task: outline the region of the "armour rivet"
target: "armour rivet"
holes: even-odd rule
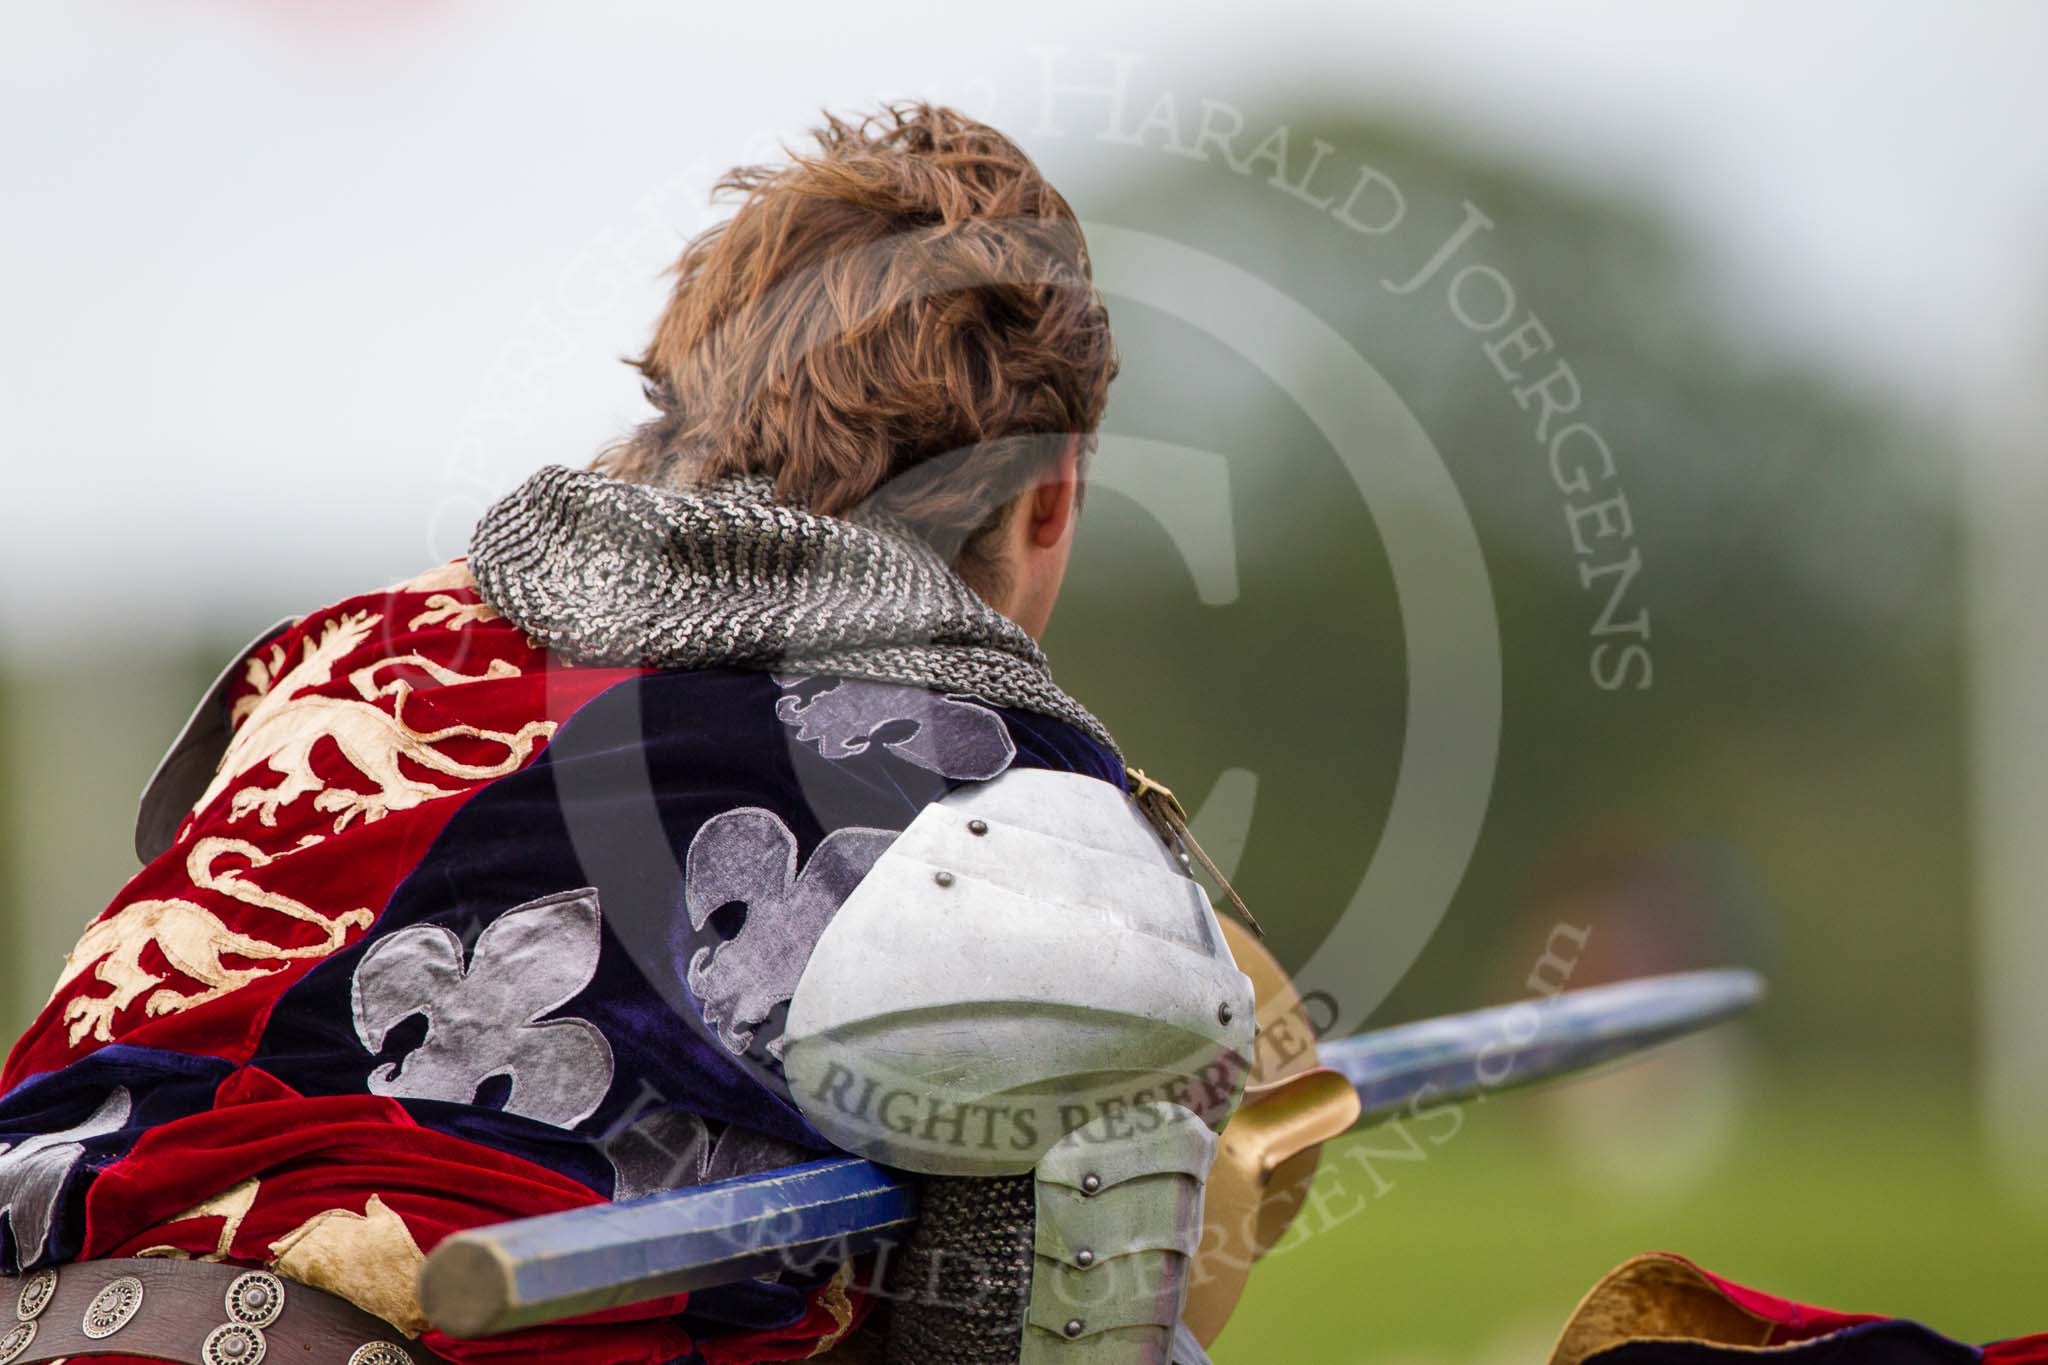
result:
[[[1103,1185],[1100,1175],[1093,1173],[1088,1173],[1083,1176],[1081,1183],[1081,1188],[1085,1194],[1092,1195],[1099,1191]]]
[[[1086,1328],[1082,1319],[1074,1318],[1067,1321],[1064,1325],[1064,1334],[1069,1338],[1078,1338]]]
[[[967,827],[970,833],[977,836],[986,835],[988,831],[988,825],[984,820],[978,818],[969,820]]]
[[[934,880],[937,885],[943,888],[950,887],[954,884],[955,878],[951,872],[941,870],[934,873]]]
[[[1077,1251],[1075,1259],[1077,1264],[1083,1268],[1091,1267],[1095,1260],[1095,1255],[1091,1249],[1084,1248]]]

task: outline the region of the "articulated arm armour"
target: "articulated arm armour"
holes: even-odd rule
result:
[[[1035,1172],[1034,1258],[1018,1365],[1207,1365],[1189,1334],[1176,1335],[1193,1261],[1203,1237],[1203,1187],[1218,1141],[1190,1110],[1164,1102],[1140,1105],[1115,1121],[1103,1117],[1067,1135],[1044,1156]]]

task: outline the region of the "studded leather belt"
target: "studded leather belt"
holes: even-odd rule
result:
[[[69,1357],[108,1354],[151,1357],[184,1365],[260,1365],[268,1355],[276,1365],[448,1365],[441,1357],[404,1338],[390,1324],[329,1293],[258,1270],[204,1262],[148,1258],[78,1262],[17,1277],[0,1277],[0,1365],[39,1365]]]

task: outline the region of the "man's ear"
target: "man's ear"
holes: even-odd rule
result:
[[[1080,438],[1078,434],[1068,437],[1055,459],[1046,469],[1031,496],[1029,507],[1031,543],[1039,548],[1052,548],[1066,535],[1077,512],[1080,489],[1078,463]]]

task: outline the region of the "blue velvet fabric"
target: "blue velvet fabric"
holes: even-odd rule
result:
[[[75,1260],[84,1234],[84,1197],[90,1174],[119,1160],[149,1128],[211,1108],[216,1087],[235,1068],[225,1060],[118,1043],[106,1046],[63,1068],[30,1076],[0,1098],[0,1194],[5,1194],[4,1242],[0,1242],[0,1270],[11,1275],[31,1266]],[[41,1245],[23,1245],[38,1239],[23,1234],[28,1227],[48,1228]]]

